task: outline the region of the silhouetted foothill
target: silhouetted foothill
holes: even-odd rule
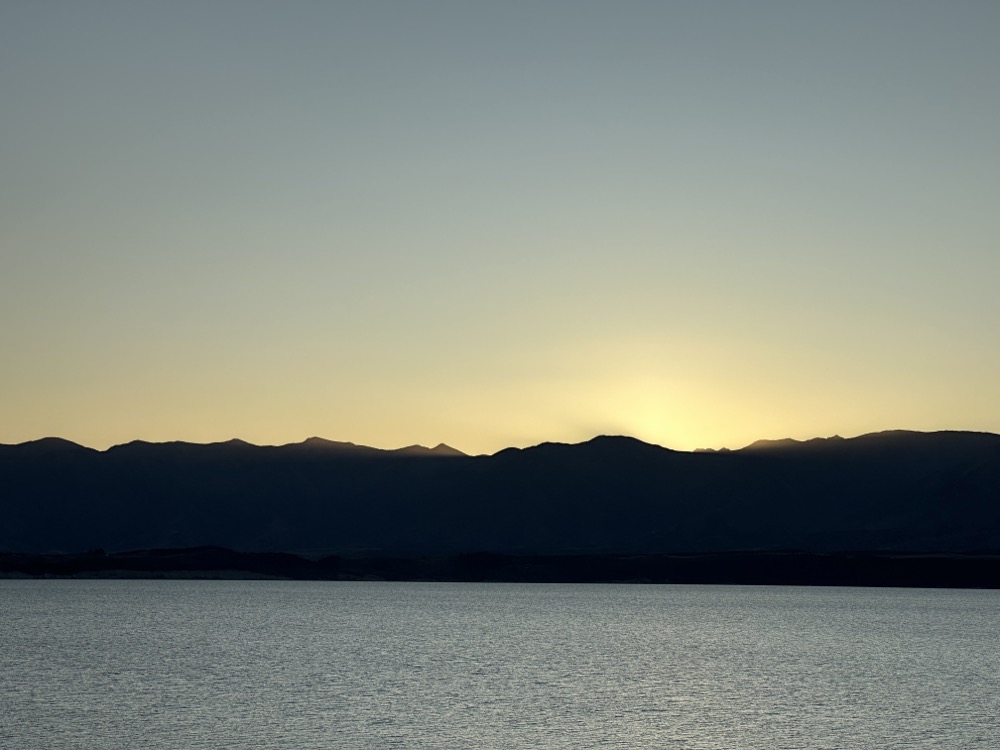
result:
[[[295,552],[314,558],[326,556],[455,555],[486,552],[505,555],[717,553],[740,550],[794,550],[806,552],[882,551],[959,554],[1000,552],[1000,435],[966,432],[921,433],[896,431],[845,439],[759,441],[739,451],[677,452],[629,438],[604,436],[576,445],[552,443],[472,457],[443,445],[385,450],[315,438],[285,446],[255,446],[238,440],[212,444],[134,442],[99,452],[54,438],[0,448],[0,501],[4,514],[0,550],[34,553],[220,546],[246,552]]]

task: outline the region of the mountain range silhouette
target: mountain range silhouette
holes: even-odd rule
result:
[[[905,552],[925,554],[1000,554],[1000,435],[987,433],[890,431],[849,438],[758,441],[740,450],[681,452],[626,437],[601,436],[579,444],[544,443],[530,448],[508,448],[492,455],[470,456],[446,445],[385,450],[316,438],[282,446],[257,446],[238,440],[210,444],[133,442],[98,451],[55,437],[0,448],[0,551],[29,554],[216,546],[247,552],[287,552],[312,555],[448,555],[482,553],[514,555],[727,553],[732,551]]]

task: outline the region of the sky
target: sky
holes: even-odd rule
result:
[[[387,448],[444,442],[471,453],[623,433],[675,449],[739,447],[760,438],[848,436],[886,429],[1000,431],[1000,4],[989,0],[940,2],[504,1],[337,2],[8,0],[0,4],[0,444],[57,435],[98,449],[135,439],[288,443],[314,435]]]

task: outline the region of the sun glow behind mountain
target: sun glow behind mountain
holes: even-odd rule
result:
[[[1000,430],[999,296],[1000,160],[998,100],[1000,9],[991,4],[824,6],[777,3],[507,3],[469,7],[449,3],[263,4],[221,1],[210,4],[8,3],[0,10],[0,92],[6,105],[0,181],[0,443],[57,435],[99,447],[135,439],[285,443],[316,435],[386,447],[445,442],[469,452],[618,432],[679,449],[744,445],[762,437],[850,435],[890,428]]]

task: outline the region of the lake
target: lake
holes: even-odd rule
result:
[[[0,582],[0,747],[11,750],[248,748],[302,750],[317,748],[494,749],[671,748],[714,749],[997,748],[1000,732],[1000,591],[954,590],[642,585],[446,584],[359,582],[4,580]]]

